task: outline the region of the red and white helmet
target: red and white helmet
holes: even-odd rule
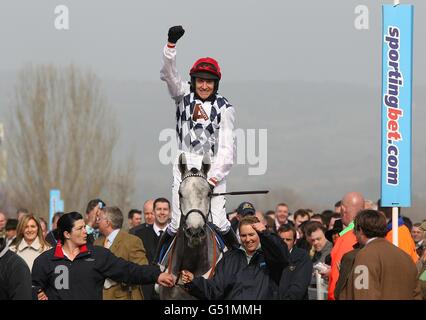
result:
[[[218,63],[215,59],[208,57],[204,57],[206,58],[201,58],[196,61],[192,67],[190,71],[190,74],[191,78],[199,78],[216,80],[220,80],[221,78],[221,73],[220,68]]]

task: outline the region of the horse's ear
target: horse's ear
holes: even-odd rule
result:
[[[181,153],[179,157],[179,163],[178,168],[179,166],[179,171],[181,172],[182,176],[187,172],[186,157],[184,153]]]
[[[207,153],[203,157],[201,169],[202,173],[207,176],[207,174],[211,167],[211,160]]]

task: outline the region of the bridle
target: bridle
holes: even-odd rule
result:
[[[185,215],[184,212],[183,214],[181,206],[180,208],[182,223],[185,224],[187,219],[191,213],[198,213],[203,219],[205,224],[207,224],[207,220],[210,214],[211,205],[211,201],[209,201],[209,208],[207,214],[205,215],[201,210],[197,209],[193,209],[189,210]],[[203,179],[208,183],[205,175],[199,172],[195,173],[190,173],[184,176],[182,179],[181,183],[186,179],[192,177],[198,177]],[[211,198],[213,194],[209,193],[209,198]],[[179,199],[181,199],[181,195],[179,191]]]

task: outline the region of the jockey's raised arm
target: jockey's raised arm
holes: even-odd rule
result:
[[[171,96],[174,100],[178,100],[182,98],[185,94],[189,93],[190,89],[190,84],[182,79],[177,69],[176,64],[176,51],[175,44],[168,42],[165,46],[163,50],[163,65],[160,71],[160,79],[166,82],[169,92]]]

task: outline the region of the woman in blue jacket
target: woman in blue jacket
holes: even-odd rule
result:
[[[239,233],[241,241],[241,246],[239,249],[226,252],[223,257],[218,263],[216,267],[214,276],[210,279],[206,279],[202,277],[196,277],[190,272],[186,270],[182,271],[182,280],[189,293],[195,297],[200,299],[215,300],[221,299],[232,300],[263,300],[278,299],[278,288],[281,275],[283,270],[288,264],[288,259],[289,253],[286,246],[277,235],[266,230],[265,224],[260,223],[256,216],[246,216],[240,221],[239,228]]]

